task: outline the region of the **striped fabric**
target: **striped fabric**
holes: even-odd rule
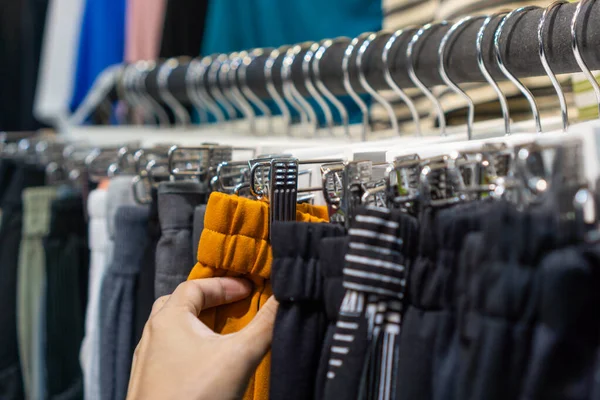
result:
[[[545,7],[551,4],[554,0],[536,0],[522,1],[500,0],[439,0],[425,1],[403,0],[384,0],[384,29],[392,31],[414,25],[421,25],[428,22],[445,20],[456,21],[467,15],[485,15],[504,10],[511,10],[526,5],[534,5]],[[498,119],[502,116],[500,106],[494,91],[486,82],[461,85],[473,100],[476,106],[476,121]],[[546,76],[521,80],[536,97],[542,118],[560,115],[559,101],[549,79]],[[433,88],[445,111],[448,125],[465,125],[467,112],[464,100],[444,86]],[[509,100],[511,118],[516,121],[532,119],[531,109],[518,89],[509,82],[501,82],[500,87]],[[411,95],[415,100],[415,104],[422,118],[421,125],[423,132],[431,131],[435,127],[436,117],[435,110],[430,101],[417,90],[406,91],[417,95]],[[577,100],[577,107],[585,114],[585,108],[595,104],[595,98],[591,99],[587,90],[582,90],[581,95],[573,96],[570,75],[558,76],[567,97],[570,109],[574,109]],[[393,92],[386,91],[381,94],[392,103],[399,121],[401,132],[408,134],[414,133],[414,126],[407,108]],[[375,130],[390,127],[387,112],[378,104],[374,104],[371,109],[371,119]],[[586,82],[580,87],[584,88],[590,85]],[[591,114],[597,115],[595,108]],[[576,117],[575,112],[570,117]]]
[[[366,207],[358,214],[349,233],[350,240],[344,271],[343,286],[347,290],[340,310],[332,347],[327,377],[329,381],[342,380],[341,376],[348,378],[348,373],[343,369],[354,368],[361,375],[358,398],[391,398],[394,378],[392,359],[400,330],[402,315],[402,300],[405,294],[406,284],[406,267],[402,253],[403,245],[401,215],[384,208]],[[365,341],[367,346],[365,351],[364,346]]]

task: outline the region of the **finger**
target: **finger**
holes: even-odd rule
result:
[[[151,310],[150,317],[154,316],[157,313],[161,310],[166,303],[170,297],[170,295],[166,295],[158,298],[154,303]]]
[[[245,279],[224,277],[225,278],[212,278],[186,281],[178,286],[164,306],[164,308],[175,308],[182,307],[197,315],[204,309],[234,302],[245,298],[251,293],[251,283]]]
[[[253,357],[258,360],[262,359],[269,349],[272,341],[274,323],[277,310],[279,304],[276,299],[272,296],[260,309],[259,311],[252,321],[242,330],[238,334],[242,339],[248,343],[247,348],[251,350]]]

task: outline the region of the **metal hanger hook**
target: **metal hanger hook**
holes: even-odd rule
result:
[[[358,69],[359,80],[364,89],[386,110],[393,130],[396,134],[400,134],[396,115],[392,105],[369,84],[366,78],[363,68],[363,57],[368,48],[371,44],[382,33],[372,33],[366,37],[362,44],[359,48],[356,60],[357,69]]]
[[[580,0],[577,6],[571,22],[571,38],[572,50],[579,67],[583,72],[594,91],[598,105],[598,112],[600,118],[600,86],[596,80],[595,77],[587,65],[580,51],[577,30],[581,10],[593,2],[590,0]]]
[[[524,12],[541,8],[537,6],[526,6],[513,10],[504,17],[496,30],[494,37],[494,45],[497,62],[499,67],[503,73],[521,92],[526,98],[530,106],[536,126],[536,131],[540,134],[542,131],[542,126],[538,107],[535,98],[531,92],[515,75],[510,72],[506,66],[503,58],[501,44],[500,42],[504,28],[509,19]]]
[[[506,135],[510,135],[511,131],[510,112],[507,99],[497,83],[492,76],[485,64],[483,54],[482,45],[486,29],[493,19],[497,17],[502,16],[508,13],[508,11],[497,13],[487,16],[481,26],[477,36],[476,44],[477,58],[480,71],[486,80],[491,86],[496,93],[500,104],[504,122]]]
[[[190,64],[188,72],[193,76],[191,78],[195,83],[193,92],[196,92],[204,100],[209,110],[213,115],[218,123],[224,123],[226,119],[225,115],[218,104],[208,91],[206,81],[207,77],[207,73],[212,63],[212,56],[207,56],[199,60],[195,59]]]
[[[312,67],[316,86],[323,94],[334,106],[338,112],[345,132],[345,136],[349,138],[350,136],[348,111],[341,101],[326,87],[321,78],[320,69],[320,62],[327,51],[334,43],[344,41],[350,41],[350,39],[345,37],[341,37],[333,40],[326,40],[321,43],[321,45],[314,55],[313,63]]]
[[[172,94],[169,88],[168,82],[173,70],[179,66],[179,59],[175,58],[170,58],[164,62],[160,67],[156,78],[161,98],[172,110],[176,120],[176,124],[180,126],[186,126],[190,124],[191,120],[189,113],[183,105]]]
[[[324,115],[327,128],[330,136],[333,136],[333,117],[331,109],[322,94],[316,88],[311,75],[311,68],[316,53],[321,47],[321,43],[315,41],[307,51],[303,59],[302,67],[305,85],[309,93],[322,109]]]
[[[415,125],[415,136],[422,136],[420,125],[420,116],[416,107],[413,101],[400,86],[396,83],[391,74],[389,62],[389,54],[396,41],[407,32],[418,29],[415,27],[410,27],[398,30],[393,33],[385,45],[382,54],[382,61],[384,69],[384,76],[387,83],[397,96],[398,95],[401,99],[408,107]]]
[[[475,111],[474,103],[470,96],[455,83],[450,78],[446,70],[447,62],[447,49],[448,45],[454,37],[456,33],[468,23],[482,17],[479,17],[466,16],[453,25],[451,27],[441,40],[438,50],[439,70],[440,75],[448,87],[465,100],[468,106],[467,127],[467,132],[468,140],[472,140]]]
[[[192,59],[187,67],[185,78],[186,88],[186,93],[199,116],[200,123],[208,123],[209,121],[208,113],[210,110],[207,99],[203,95],[199,93],[196,87],[199,76],[198,70],[200,69],[200,62],[196,59]]]
[[[440,102],[436,97],[423,83],[417,76],[415,68],[414,49],[417,43],[422,37],[426,33],[440,27],[448,25],[448,21],[443,21],[433,24],[428,24],[419,29],[413,36],[408,45],[406,55],[408,66],[408,70],[410,79],[433,104],[436,109],[440,126],[440,133],[442,136],[446,136],[446,120],[443,108]]]
[[[562,123],[564,132],[568,131],[569,123],[568,109],[565,95],[560,84],[550,66],[546,56],[545,47],[544,31],[548,14],[552,12],[556,8],[569,3],[567,0],[558,0],[551,4],[544,10],[538,26],[539,55],[543,66],[546,73],[550,79],[559,99],[561,110]]]
[[[157,117],[158,122],[161,127],[166,127],[170,126],[169,118],[165,110],[158,101],[153,98],[148,92],[147,87],[147,80],[150,73],[155,70],[157,66],[155,61],[141,61],[135,64],[138,66],[137,80],[135,78],[136,85],[138,92],[145,102]]]
[[[237,78],[242,92],[248,100],[251,103],[258,108],[264,117],[268,119],[268,129],[267,133],[271,136],[274,132],[272,118],[272,114],[270,109],[263,100],[258,97],[249,87],[247,81],[247,69],[256,59],[256,58],[264,55],[266,50],[264,49],[254,49],[248,53],[248,54],[243,60],[240,66],[237,74]]]
[[[207,81],[210,92],[215,100],[222,105],[229,120],[235,120],[237,117],[237,112],[234,106],[228,100],[219,86],[218,80],[219,72],[223,64],[228,61],[228,56],[225,54],[220,54],[216,57],[211,57],[211,63],[208,69]]]
[[[301,53],[309,48],[314,42],[307,42],[295,45],[288,50],[282,66],[282,73],[284,94],[293,107],[297,109],[301,116],[302,123],[308,123],[311,127],[313,136],[317,136],[318,123],[318,119],[314,110],[310,104],[301,94],[295,84],[292,74],[292,67],[297,58]]]
[[[276,88],[273,79],[273,68],[277,60],[284,55],[288,48],[288,46],[282,46],[281,48],[272,50],[268,58],[265,63],[264,71],[266,87],[267,91],[278,107],[282,115],[287,136],[291,136],[291,113],[285,101]]]
[[[349,62],[358,43],[367,37],[372,33],[363,33],[352,40],[346,49],[342,63],[342,68],[344,76],[344,88],[358,106],[362,114],[362,131],[361,136],[363,141],[366,141],[367,136],[369,129],[369,110],[367,105],[358,94],[352,86],[350,78],[349,66]]]

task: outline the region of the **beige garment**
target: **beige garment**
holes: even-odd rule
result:
[[[44,368],[45,352],[43,336],[45,329],[43,325],[44,317],[46,270],[46,264],[43,240],[49,231],[52,201],[57,197],[57,189],[53,187],[26,188],[23,192],[23,218],[22,237],[20,249],[17,280],[17,326],[19,345],[19,353],[26,397],[30,399],[41,399],[44,395]]]

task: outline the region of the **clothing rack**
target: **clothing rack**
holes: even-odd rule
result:
[[[543,12],[542,8],[521,13],[507,21],[502,35],[501,46],[506,67],[518,78],[523,78],[546,75],[538,53],[537,27]],[[577,4],[564,4],[549,14],[546,31],[546,53],[549,63],[555,74],[575,73],[581,72],[572,50],[571,23]],[[455,83],[486,82],[477,64],[476,39],[484,18],[475,18],[459,30],[448,45],[447,73]],[[415,47],[415,68],[418,76],[427,87],[444,84],[439,72],[438,48],[442,39],[453,24],[448,24],[425,34]],[[577,29],[580,52],[591,70],[600,69],[600,33],[592,27],[600,25],[600,2],[591,2],[583,6]],[[326,87],[336,95],[347,94],[343,82],[342,60],[350,39],[335,43],[324,53],[320,63],[320,76]],[[379,34],[364,54],[364,69],[367,81],[376,91],[389,89],[384,77],[381,53],[391,33]],[[415,87],[409,77],[406,49],[417,27],[412,32],[408,31],[397,40],[390,52],[390,72],[401,88]],[[495,16],[487,27],[482,45],[484,62],[492,77],[498,81],[506,80],[497,63],[494,53],[494,34],[503,16]],[[247,68],[247,85],[260,98],[268,98],[264,68],[268,56],[266,54],[256,58]],[[169,89],[176,99],[185,104],[190,104],[186,91],[185,75],[188,67],[185,63],[174,69],[168,79]],[[302,71],[303,50],[292,65],[291,78],[302,95],[308,96]],[[353,88],[358,92],[365,92],[359,82],[355,64],[356,49],[350,63],[350,77]],[[282,86],[281,67],[283,57],[279,57],[272,70],[274,84],[281,91]],[[150,73],[146,79],[147,90],[154,97],[159,97],[155,73]]]

